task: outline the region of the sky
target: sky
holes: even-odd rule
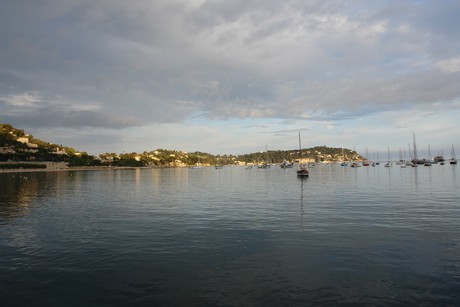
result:
[[[212,0],[131,0],[24,0],[3,0],[0,14],[0,123],[8,123],[46,141],[72,147],[91,154],[152,151],[159,148],[220,154],[241,154],[269,150],[297,149],[300,131],[303,147],[325,146],[350,148],[360,152],[381,152],[407,150],[414,132],[421,153],[429,147],[433,155],[442,153],[449,158],[452,144],[460,150],[460,1],[398,1]]]

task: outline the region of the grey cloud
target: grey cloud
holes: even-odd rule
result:
[[[453,2],[441,6],[433,2],[424,2],[417,5],[410,1],[382,3],[376,6],[367,2],[319,1],[207,1],[198,7],[187,1],[119,1],[48,1],[36,3],[5,1],[0,17],[9,27],[0,29],[0,36],[5,43],[0,47],[0,88],[5,95],[30,90],[63,97],[77,105],[95,103],[100,110],[58,110],[44,103],[35,113],[24,113],[2,104],[2,116],[14,122],[56,126],[121,128],[152,123],[181,121],[198,113],[213,118],[300,118],[322,120],[350,119],[391,108],[397,109],[407,104],[427,104],[437,101],[449,101],[460,95],[457,85],[459,76],[443,74],[433,70],[432,64],[458,55],[459,45],[456,35],[460,22],[454,18],[460,6]],[[399,31],[407,25],[407,32]]]
[[[21,114],[3,115],[0,118],[4,122],[11,123],[18,127],[47,127],[51,128],[60,127],[73,128],[86,127],[101,128],[120,129],[130,127],[142,126],[144,123],[132,117],[125,117],[110,113],[105,113],[97,111],[76,111],[72,110],[68,111],[62,111],[54,109],[48,109],[42,108],[32,112],[26,112]]]

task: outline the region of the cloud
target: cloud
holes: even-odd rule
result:
[[[49,127],[81,128],[86,127],[120,129],[130,127],[141,126],[143,123],[131,117],[124,117],[114,114],[108,114],[100,112],[88,111],[70,111],[64,112],[52,109],[38,109],[37,111],[11,115],[2,115],[0,119],[3,122],[11,123],[18,127]]]
[[[460,72],[460,56],[458,56],[456,57],[444,60],[439,61],[436,66],[442,71],[444,72],[451,73],[456,73]]]
[[[169,123],[186,125],[188,119],[197,118],[224,121],[239,119],[276,119],[330,122],[355,120],[376,114],[436,104],[439,109],[448,108],[459,97],[460,45],[458,38],[460,5],[455,2],[411,1],[407,0],[395,2],[267,0],[242,1],[187,1],[183,0],[133,1],[48,0],[34,3],[7,1],[3,3],[0,17],[5,27],[0,28],[0,119],[41,127],[86,127],[119,129]]]
[[[120,129],[128,127],[139,126],[143,125],[143,122],[131,116],[121,116],[108,111],[103,110],[94,104],[81,104],[69,102],[64,100],[60,97],[44,97],[37,93],[24,93],[17,95],[0,96],[0,110],[3,110],[0,116],[1,121],[15,124],[19,127],[65,127],[69,128],[90,127]],[[8,109],[11,105],[14,109]]]

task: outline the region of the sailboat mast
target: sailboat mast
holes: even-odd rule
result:
[[[417,156],[416,143],[415,134],[413,131],[413,139],[414,155],[414,161],[417,161]]]
[[[302,151],[301,144],[301,140],[300,131],[299,133],[299,147],[300,157],[300,161],[298,162],[302,163]]]

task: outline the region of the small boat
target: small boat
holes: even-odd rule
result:
[[[300,177],[309,177],[309,171],[304,167],[300,166],[300,168],[301,169],[297,170],[297,176]]]
[[[300,131],[299,134],[299,143],[300,161],[299,168],[296,172],[298,177],[309,177],[309,172],[305,165],[302,162],[302,153],[301,142]]]
[[[285,160],[280,164],[280,167],[284,169],[289,168],[293,168],[294,164],[293,162],[290,163]]]
[[[361,167],[362,165],[358,163],[354,162],[351,164],[351,167],[357,168],[355,167]]]
[[[189,167],[192,169],[202,169],[203,167],[203,166],[200,161],[200,156],[198,151],[197,154],[197,161],[195,165]]]
[[[428,145],[428,160],[425,160],[424,162],[424,166],[432,166],[433,162],[434,163],[432,159],[431,158],[431,152],[430,145]]]
[[[449,163],[452,165],[456,165],[457,163],[456,157],[455,156],[455,152],[453,144],[452,143],[451,154],[451,160],[450,158]]]
[[[362,163],[362,166],[370,166],[370,161],[368,159],[369,156],[368,149],[366,146],[366,156]]]
[[[254,167],[251,165],[249,165],[245,167],[245,170],[250,170]]]
[[[343,145],[342,146],[342,152],[343,162],[339,165],[344,166],[345,166],[345,167],[349,165],[344,161],[346,161],[346,157],[345,157]]]
[[[215,165],[215,169],[223,169],[223,165]]]
[[[272,166],[269,163],[270,160],[269,155],[268,149],[266,145],[265,148],[266,146],[266,162],[263,163],[258,165],[258,168],[261,169],[268,169]]]
[[[392,163],[390,158],[390,154],[389,145],[388,148],[388,162],[383,166],[386,167],[392,167]]]

